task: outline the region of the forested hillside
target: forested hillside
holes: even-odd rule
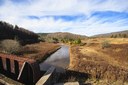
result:
[[[39,33],[39,35],[41,39],[42,40],[50,42],[57,42],[55,41],[60,42],[65,42],[74,41],[80,39],[80,40],[88,37],[80,35],[79,35],[66,32],[57,32],[55,33]]]
[[[38,41],[38,35],[33,32],[32,32],[21,27],[19,27],[16,25],[14,26],[8,23],[1,21],[0,22],[0,40],[9,39],[16,39],[20,41],[20,42],[25,44],[26,43],[33,43]]]

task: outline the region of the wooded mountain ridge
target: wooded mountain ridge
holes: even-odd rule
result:
[[[128,38],[128,30],[124,30],[126,31],[113,32],[112,33],[100,34],[92,36],[92,37],[96,37],[109,38]]]
[[[39,37],[40,36],[48,38],[52,38],[65,39],[82,39],[88,37],[86,36],[80,35],[66,32],[57,32],[53,33],[39,33]]]

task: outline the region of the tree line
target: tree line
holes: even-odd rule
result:
[[[0,21],[0,40],[9,39],[15,39],[19,40],[22,44],[31,43],[37,42],[38,40],[38,35],[31,31],[25,29],[16,25],[14,26],[6,22]]]
[[[127,34],[114,34],[116,35],[111,35],[111,38],[127,38],[128,36]]]

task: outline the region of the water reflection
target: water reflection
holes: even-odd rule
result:
[[[42,63],[40,65],[40,69],[42,70],[46,70],[51,66],[55,66],[59,69],[68,67],[70,59],[69,61],[69,47],[64,45],[62,45],[60,49],[49,57],[49,58]]]

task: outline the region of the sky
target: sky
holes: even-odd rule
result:
[[[128,30],[128,0],[0,0],[0,21],[4,21],[9,23],[13,25],[17,25],[20,27],[22,27],[35,32],[37,33],[62,32],[68,32],[83,35],[91,36],[93,35],[119,31]]]

